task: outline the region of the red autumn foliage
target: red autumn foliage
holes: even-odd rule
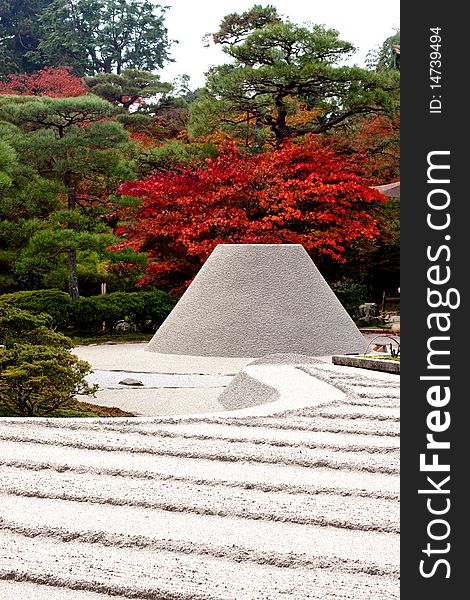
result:
[[[137,143],[143,148],[148,148],[155,145],[155,141],[148,133],[142,132],[136,131],[138,132],[131,132],[130,137],[133,141]]]
[[[55,98],[76,97],[87,93],[87,89],[84,87],[80,78],[72,74],[72,67],[47,67],[35,73],[31,74],[9,74],[7,81],[0,81],[0,94],[26,95],[39,96],[47,96]]]
[[[120,194],[142,198],[138,206],[125,208],[120,215],[124,222],[115,233],[126,239],[118,248],[128,246],[148,253],[149,265],[140,284],[156,284],[175,287],[191,279],[218,243],[301,243],[313,257],[323,254],[343,263],[346,248],[376,239],[380,234],[370,208],[386,200],[354,173],[353,164],[349,165],[332,150],[319,147],[313,136],[300,144],[290,144],[271,153],[254,156],[241,153],[234,144],[228,144],[218,157],[193,168],[180,167],[176,172],[159,173],[144,181],[129,182],[120,187]]]
[[[362,118],[357,122],[355,127],[339,130],[330,134],[323,139],[324,144],[336,150],[342,154],[352,156],[356,154],[363,155],[367,159],[358,164],[358,174],[368,178],[372,184],[380,184],[389,183],[399,178],[400,170],[400,140],[399,136],[400,126],[400,116],[390,117],[381,114],[380,116]]]

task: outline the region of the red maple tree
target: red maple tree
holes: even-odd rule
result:
[[[134,181],[121,185],[120,194],[141,198],[137,206],[129,206],[120,212],[123,223],[115,232],[125,239],[119,247],[130,246],[136,250],[148,252],[149,265],[140,283],[163,285],[174,289],[189,282],[218,243],[301,243],[313,256],[326,255],[335,261],[344,262],[345,248],[376,239],[380,234],[370,208],[386,200],[354,172],[355,168],[332,150],[320,146],[313,136],[297,144],[291,143],[276,151],[256,156],[242,153],[233,143],[227,144],[218,157],[193,168],[179,167],[176,171],[156,174],[145,181]]]
[[[352,157],[356,155],[363,156],[366,160],[359,162],[357,172],[368,179],[373,184],[380,184],[389,183],[398,179],[400,175],[400,119],[399,115],[390,116],[380,115],[378,116],[369,116],[357,119],[353,126],[348,126],[331,133],[323,138],[323,145],[334,149],[344,156]]]
[[[6,81],[0,81],[0,94],[26,95],[37,96],[47,96],[56,98],[75,97],[86,94],[88,90],[83,86],[81,78],[72,74],[72,67],[46,67],[34,74],[9,74]]]

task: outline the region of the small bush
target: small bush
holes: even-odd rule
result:
[[[345,280],[333,287],[334,291],[341,303],[348,313],[353,319],[357,319],[359,315],[359,306],[367,301],[370,296],[370,291],[369,286],[355,282],[353,279],[345,279]]]
[[[102,329],[102,324],[106,323],[106,330],[112,330],[118,321],[123,320],[134,323],[140,331],[153,331],[168,315],[176,303],[176,299],[162,291],[157,290],[150,292],[116,292],[104,295],[81,298],[74,305],[73,325],[78,331],[87,332],[98,331]]]
[[[0,296],[0,306],[10,306],[27,311],[32,314],[37,315],[43,313],[47,313],[51,318],[51,326],[60,328],[64,328],[70,321],[73,305],[71,298],[67,293],[56,289],[48,289],[44,290],[22,291],[6,294]]]
[[[62,334],[54,331],[47,326],[51,318],[43,313],[35,315],[11,306],[3,305],[0,309],[0,342],[4,345],[0,349],[0,416],[38,416],[47,415],[58,409],[69,406],[76,394],[94,393],[95,388],[88,385],[84,378],[90,371],[91,366],[70,353],[71,340]]]
[[[65,348],[71,348],[71,340],[62,334],[52,330],[50,327],[52,319],[49,315],[42,313],[35,315],[12,306],[4,305],[0,305],[0,343],[8,349],[14,348],[15,344],[27,343]]]
[[[111,332],[118,321],[125,320],[134,323],[140,332],[153,332],[157,326],[161,324],[176,304],[176,299],[165,292],[158,290],[143,292],[115,292],[108,294],[81,298],[76,302],[72,302],[68,294],[59,290],[44,290],[16,292],[0,296],[0,307],[7,306],[27,311],[33,315],[42,315],[46,314],[50,316],[47,325],[65,331],[69,329],[74,329],[81,332],[94,333],[102,330],[102,324],[106,323],[106,330]]]
[[[152,291],[140,293],[143,297],[144,303],[143,310],[135,315],[135,323],[141,331],[154,331],[166,318],[173,309],[177,302],[176,298],[160,290]]]
[[[121,292],[116,292],[107,295],[93,296],[86,298],[80,298],[75,304],[74,309],[73,324],[76,329],[80,331],[97,331],[102,329],[102,324],[105,323],[107,329],[112,329],[119,320],[133,320],[131,316],[143,306],[143,301],[138,298],[138,294]]]
[[[13,416],[41,416],[46,415],[57,409],[67,407],[74,399],[75,394],[86,394],[94,391],[83,378],[90,372],[90,365],[79,359],[64,348],[41,345],[25,344],[17,344],[11,349],[0,349],[0,403],[7,412]]]

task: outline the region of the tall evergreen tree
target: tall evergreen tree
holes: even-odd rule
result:
[[[221,23],[220,30],[213,35],[214,43],[223,45],[224,52],[233,59],[231,63],[212,68],[208,74],[205,97],[193,104],[192,128],[194,133],[202,132],[204,123],[211,119],[216,128],[220,126],[240,132],[248,125],[252,128],[266,130],[279,147],[285,139],[309,133],[325,133],[356,115],[379,114],[392,107],[391,92],[397,89],[397,80],[392,73],[379,73],[341,64],[344,59],[351,56],[355,50],[352,44],[340,39],[337,31],[318,25],[297,25],[288,21],[282,21],[272,7],[264,8],[257,6],[245,13],[228,15]],[[302,119],[297,119],[303,107]]]
[[[152,71],[161,68],[169,58],[169,42],[164,24],[165,8],[148,0],[54,0],[40,15],[41,40],[38,47],[48,64],[72,66],[78,75],[94,75],[98,73],[120,73],[126,69],[136,69]]]
[[[134,70],[125,70],[121,74],[107,73],[100,73],[92,77],[85,77],[84,82],[90,91],[117,106],[124,108],[128,113],[130,109],[138,110],[146,100],[160,95],[164,99],[173,89],[172,85],[161,81],[159,75],[144,71]]]
[[[16,96],[0,96],[0,118],[14,124],[17,128],[10,141],[23,165],[38,176],[49,181],[54,187],[61,202],[31,237],[19,260],[19,268],[23,267],[26,272],[48,273],[57,258],[64,254],[67,258],[68,285],[71,298],[75,300],[80,296],[77,269],[77,256],[80,251],[103,256],[113,240],[110,229],[103,222],[104,203],[120,182],[133,174],[131,159],[133,146],[121,124],[111,119],[116,109],[106,101],[91,95],[74,98],[59,98]]]
[[[41,35],[38,17],[43,9],[51,4],[53,0],[0,0],[0,76],[15,72],[28,73],[33,72],[45,66],[37,52],[37,48],[40,41]]]
[[[380,45],[368,52],[366,60],[369,67],[378,70],[376,71],[393,70],[400,70],[400,32],[399,30],[390,36]]]
[[[21,163],[17,153],[13,147],[20,134],[18,129],[0,123],[0,136],[4,139],[0,140],[0,292],[14,291],[26,283],[17,269],[22,252],[28,245],[31,238],[42,228],[44,223],[53,212],[61,208],[61,203],[57,193],[57,186],[55,182],[42,177],[34,170]]]

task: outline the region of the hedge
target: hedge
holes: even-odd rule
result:
[[[176,304],[177,299],[160,290],[144,292],[116,292],[103,295],[79,298],[77,302],[72,302],[68,294],[59,290],[37,290],[39,291],[17,292],[0,296],[0,305],[11,305],[28,311],[33,314],[47,313],[52,317],[52,325],[62,330],[72,329],[88,333],[99,331],[106,323],[106,330],[112,330],[118,321],[123,320],[134,323],[139,331],[146,332],[152,332],[165,319]]]
[[[47,290],[21,291],[8,294],[0,295],[0,305],[12,306],[18,309],[25,310],[32,314],[37,315],[43,313],[47,313],[52,319],[51,326],[63,329],[68,326],[71,320],[73,312],[73,303],[69,295],[65,292],[55,289],[45,289]]]

